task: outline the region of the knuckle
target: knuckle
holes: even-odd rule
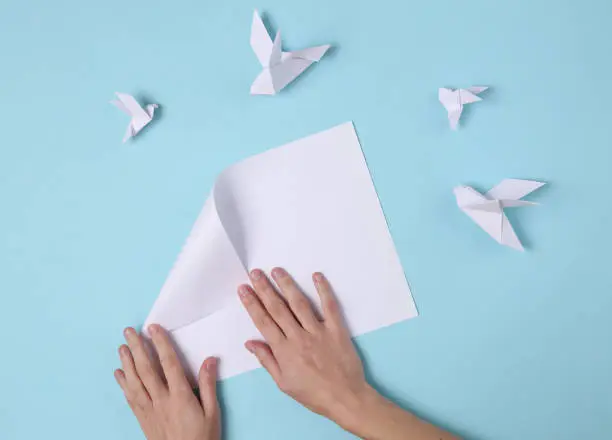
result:
[[[209,420],[218,421],[220,417],[220,409],[218,403],[209,408],[208,408],[205,414],[205,417],[209,419]]]
[[[135,332],[129,332],[126,338],[128,346],[132,349],[135,347],[140,346],[142,345],[142,341],[141,337],[138,333],[134,331]]]
[[[262,314],[262,309],[260,305],[256,304],[251,300],[248,301],[250,302],[246,303],[245,302],[245,307],[249,316],[250,316],[252,320],[257,320],[259,319],[261,314]]]
[[[268,314],[262,314],[259,318],[259,324],[264,328],[271,327],[273,323],[272,319],[271,318]]]
[[[285,305],[280,301],[279,300],[275,300],[270,302],[269,306],[269,310],[272,315],[280,315],[284,313],[286,309]]]
[[[166,352],[171,349],[171,346],[169,340],[168,340],[163,336],[159,334],[158,334],[154,336],[153,340],[153,344],[158,352]]]
[[[146,400],[144,394],[140,390],[132,389],[127,389],[125,395],[128,404],[133,410],[142,409],[146,408]]]
[[[127,398],[136,399],[142,394],[142,391],[141,384],[132,382],[132,383],[128,382],[125,393]]]
[[[257,359],[261,366],[264,367],[267,371],[269,366],[268,360],[266,357],[260,354],[256,354]]]
[[[293,302],[293,306],[296,311],[304,312],[308,311],[311,308],[309,302],[303,297],[297,297]]]
[[[267,284],[263,286],[258,290],[261,292],[261,297],[264,299],[272,299],[277,296],[277,294],[275,290],[268,284]]]
[[[136,399],[132,401],[128,400],[128,404],[133,411],[136,412],[143,412],[147,410],[148,408],[147,402],[143,399]]]
[[[138,343],[139,344],[134,344],[131,348],[132,355],[136,363],[141,363],[145,360],[149,358],[144,347],[142,344]]]
[[[178,367],[178,360],[174,354],[175,353],[169,352],[167,352],[160,356],[160,360],[161,364],[166,366],[169,368],[174,369]]]
[[[185,385],[182,381],[178,383],[173,385],[172,390],[173,393],[175,393],[180,396],[189,396],[193,394],[193,391],[191,387],[185,383]]]
[[[147,363],[144,367],[139,370],[139,374],[143,380],[143,383],[145,383],[149,386],[158,386],[159,377],[150,364],[151,363]]]
[[[132,390],[128,389],[127,389],[123,391],[127,402],[130,406],[131,408],[135,400],[135,394]]]
[[[257,299],[253,297],[246,297],[243,303],[249,315],[254,318],[255,317],[259,315],[262,311],[262,307],[258,299]]]
[[[151,363],[148,357],[149,356],[141,356],[135,361],[137,369],[139,375],[145,376],[150,376],[153,372]]]
[[[288,290],[292,290],[298,288],[293,280],[293,279],[288,276],[282,278],[277,281],[281,289]]]
[[[303,352],[307,352],[311,351],[316,344],[313,343],[312,339],[308,338],[302,338],[300,342],[300,348]]]
[[[328,311],[335,314],[339,312],[339,305],[335,299],[333,298],[328,298],[330,297],[326,298],[324,304]]]

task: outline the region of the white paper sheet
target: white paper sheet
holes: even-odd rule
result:
[[[158,323],[170,330],[184,359],[185,366],[194,376],[206,356],[218,356],[220,360],[220,377],[225,378],[259,367],[258,361],[242,346],[246,340],[260,337],[238,299],[236,291],[239,284],[248,282],[247,271],[254,268],[270,269],[278,265],[288,270],[316,305],[318,301],[311,279],[312,272],[321,271],[331,280],[354,336],[418,315],[355,132],[350,122],[252,157],[230,167],[221,174],[155,304],[145,324]]]

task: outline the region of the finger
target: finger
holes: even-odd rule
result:
[[[283,268],[274,268],[272,271],[272,276],[290,307],[292,312],[304,329],[310,332],[314,332],[322,325],[316,317],[311,304],[307,298],[302,292],[290,275]]]
[[[253,322],[266,341],[274,346],[284,340],[285,338],[284,334],[266,310],[257,296],[250,286],[246,285],[241,285],[238,290],[240,298],[250,317]]]
[[[159,397],[166,389],[154,367],[148,354],[141,336],[132,328],[128,327],[125,331],[125,337],[134,360],[136,371],[142,382],[152,399]]]
[[[269,373],[275,382],[279,383],[281,372],[280,367],[269,345],[263,342],[250,340],[244,344],[248,351],[255,355],[260,363]]]
[[[313,274],[313,281],[318,294],[320,298],[324,321],[324,323],[328,328],[348,334],[348,331],[339,305],[329,282],[323,274],[319,272]]]
[[[159,357],[161,366],[170,390],[181,392],[191,392],[191,388],[186,377],[182,366],[166,331],[159,325],[154,324],[149,327],[149,333],[151,334],[152,340]]]
[[[122,369],[118,369],[114,371],[114,376],[118,384],[122,390],[124,394],[127,394],[128,390],[127,381],[125,374]]]
[[[283,299],[278,293],[263,271],[256,269],[250,272],[250,278],[256,293],[259,298],[270,315],[278,325],[285,335],[289,336],[296,333],[301,327]]]
[[[143,408],[146,403],[150,402],[150,397],[139,377],[136,370],[133,358],[128,346],[122,345],[119,349],[119,353],[122,369],[115,372],[115,378],[121,387],[131,407],[139,406]]]
[[[217,383],[218,363],[217,358],[211,357],[205,360],[200,368],[198,381],[199,387],[199,392],[202,406],[207,417],[216,417],[219,413],[219,409],[216,388]]]

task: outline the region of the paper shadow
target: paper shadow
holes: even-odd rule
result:
[[[249,256],[244,233],[246,229],[245,224],[245,220],[242,216],[239,207],[239,203],[232,188],[232,181],[227,176],[225,171],[220,174],[215,183],[213,191],[213,195],[218,216],[228,237],[245,269],[248,271],[249,265]]]

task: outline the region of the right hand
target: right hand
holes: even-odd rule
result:
[[[246,341],[246,348],[257,356],[261,364],[270,374],[281,390],[308,408],[334,421],[347,430],[364,439],[404,440],[408,438],[416,440],[459,440],[455,436],[436,427],[397,406],[379,394],[366,382],[361,361],[352,343],[349,332],[343,321],[339,306],[325,277],[318,272],[312,276],[322,304],[323,319],[318,318],[308,300],[284,269],[276,268],[271,273],[282,294],[282,298],[261,270],[253,270],[250,275],[254,288],[244,285],[239,288],[240,297],[254,323],[266,341]]]
[[[313,280],[321,301],[323,315],[322,320],[318,318],[310,303],[287,272],[279,267],[272,270],[272,277],[279,287],[283,297],[279,295],[264,273],[258,269],[251,271],[250,278],[254,289],[247,285],[240,286],[239,295],[251,318],[266,342],[249,340],[245,345],[258,359],[282,391],[313,411],[333,420],[345,428],[350,429],[357,409],[375,393],[366,381],[361,361],[354,347],[329,282],[321,273],[314,273]]]

